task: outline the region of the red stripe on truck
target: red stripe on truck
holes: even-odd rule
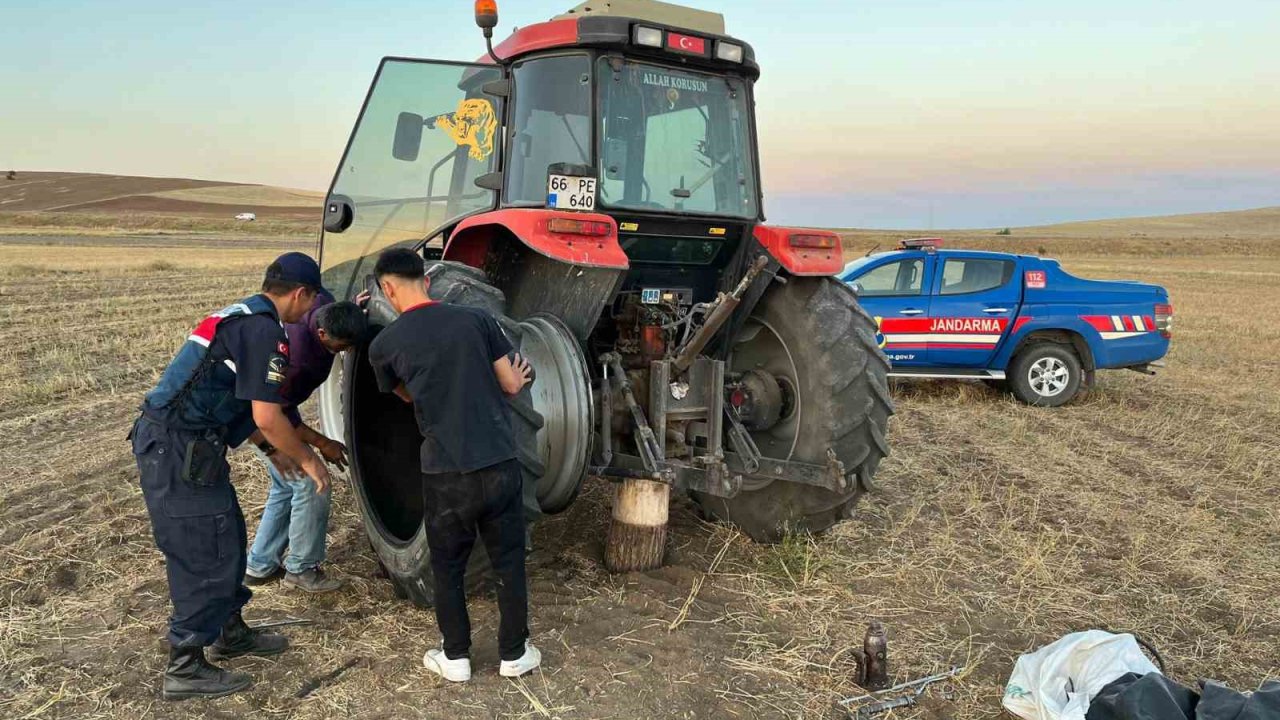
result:
[[[1081,319],[1095,329],[1101,332],[1114,332],[1115,328],[1112,322],[1111,316],[1097,316],[1090,315],[1086,316],[1080,316]]]

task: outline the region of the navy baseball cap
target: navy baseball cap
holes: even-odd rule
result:
[[[298,283],[319,290],[322,286],[320,270],[316,261],[306,254],[299,252],[290,252],[278,257],[267,272],[266,279]]]

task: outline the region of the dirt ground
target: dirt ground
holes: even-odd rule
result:
[[[673,508],[668,567],[649,573],[610,577],[600,562],[608,489],[592,480],[572,509],[535,527],[530,579],[533,641],[544,650],[545,670],[516,683],[496,676],[495,604],[485,596],[473,601],[478,676],[469,686],[447,686],[420,668],[421,653],[437,640],[432,616],[396,600],[375,569],[346,485],[336,484],[329,567],[348,584],[330,597],[300,596],[276,585],[260,590],[246,612],[250,620],[306,619],[310,624],[287,628],[295,649],[279,658],[232,661],[257,677],[252,691],[222,700],[170,705],[157,698],[167,605],[162,558],[153,546],[125,435],[139,400],[192,325],[206,312],[253,291],[264,263],[288,244],[280,240],[132,238],[124,248],[102,239],[0,237],[0,507],[0,716],[11,718],[262,717],[637,718],[830,717],[833,700],[855,692],[852,652],[872,618],[888,626],[892,675],[901,680],[963,664],[967,668],[950,701],[934,693],[920,706],[883,718],[982,718],[999,716],[1002,689],[1016,656],[1071,631],[1095,627],[1136,631],[1158,647],[1175,679],[1217,678],[1244,690],[1280,673],[1280,503],[1276,500],[1280,444],[1280,348],[1280,224],[1245,242],[1202,227],[1143,235],[1133,225],[1105,231],[1017,232],[1011,239],[959,234],[960,243],[1043,247],[1079,275],[1141,279],[1167,285],[1177,312],[1169,370],[1154,378],[1111,371],[1089,397],[1058,410],[1027,408],[979,384],[951,383],[899,385],[891,438],[894,451],[854,518],[819,538],[756,546],[729,527],[703,523],[682,499]],[[265,499],[266,475],[246,453],[233,456],[234,477],[252,529]],[[850,233],[850,255],[890,241],[885,234]]]

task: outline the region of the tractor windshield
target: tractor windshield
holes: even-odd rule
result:
[[[704,214],[750,218],[758,217],[757,195],[745,81],[735,77],[718,76],[640,62],[622,61],[616,71],[610,58],[600,58],[596,74],[602,105],[600,144],[601,204],[610,208]]]

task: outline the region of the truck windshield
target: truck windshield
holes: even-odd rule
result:
[[[745,80],[623,60],[615,71],[610,58],[600,58],[596,74],[602,105],[600,137],[600,200],[603,206],[618,209],[648,210],[754,218],[758,216],[756,182],[749,127]]]

